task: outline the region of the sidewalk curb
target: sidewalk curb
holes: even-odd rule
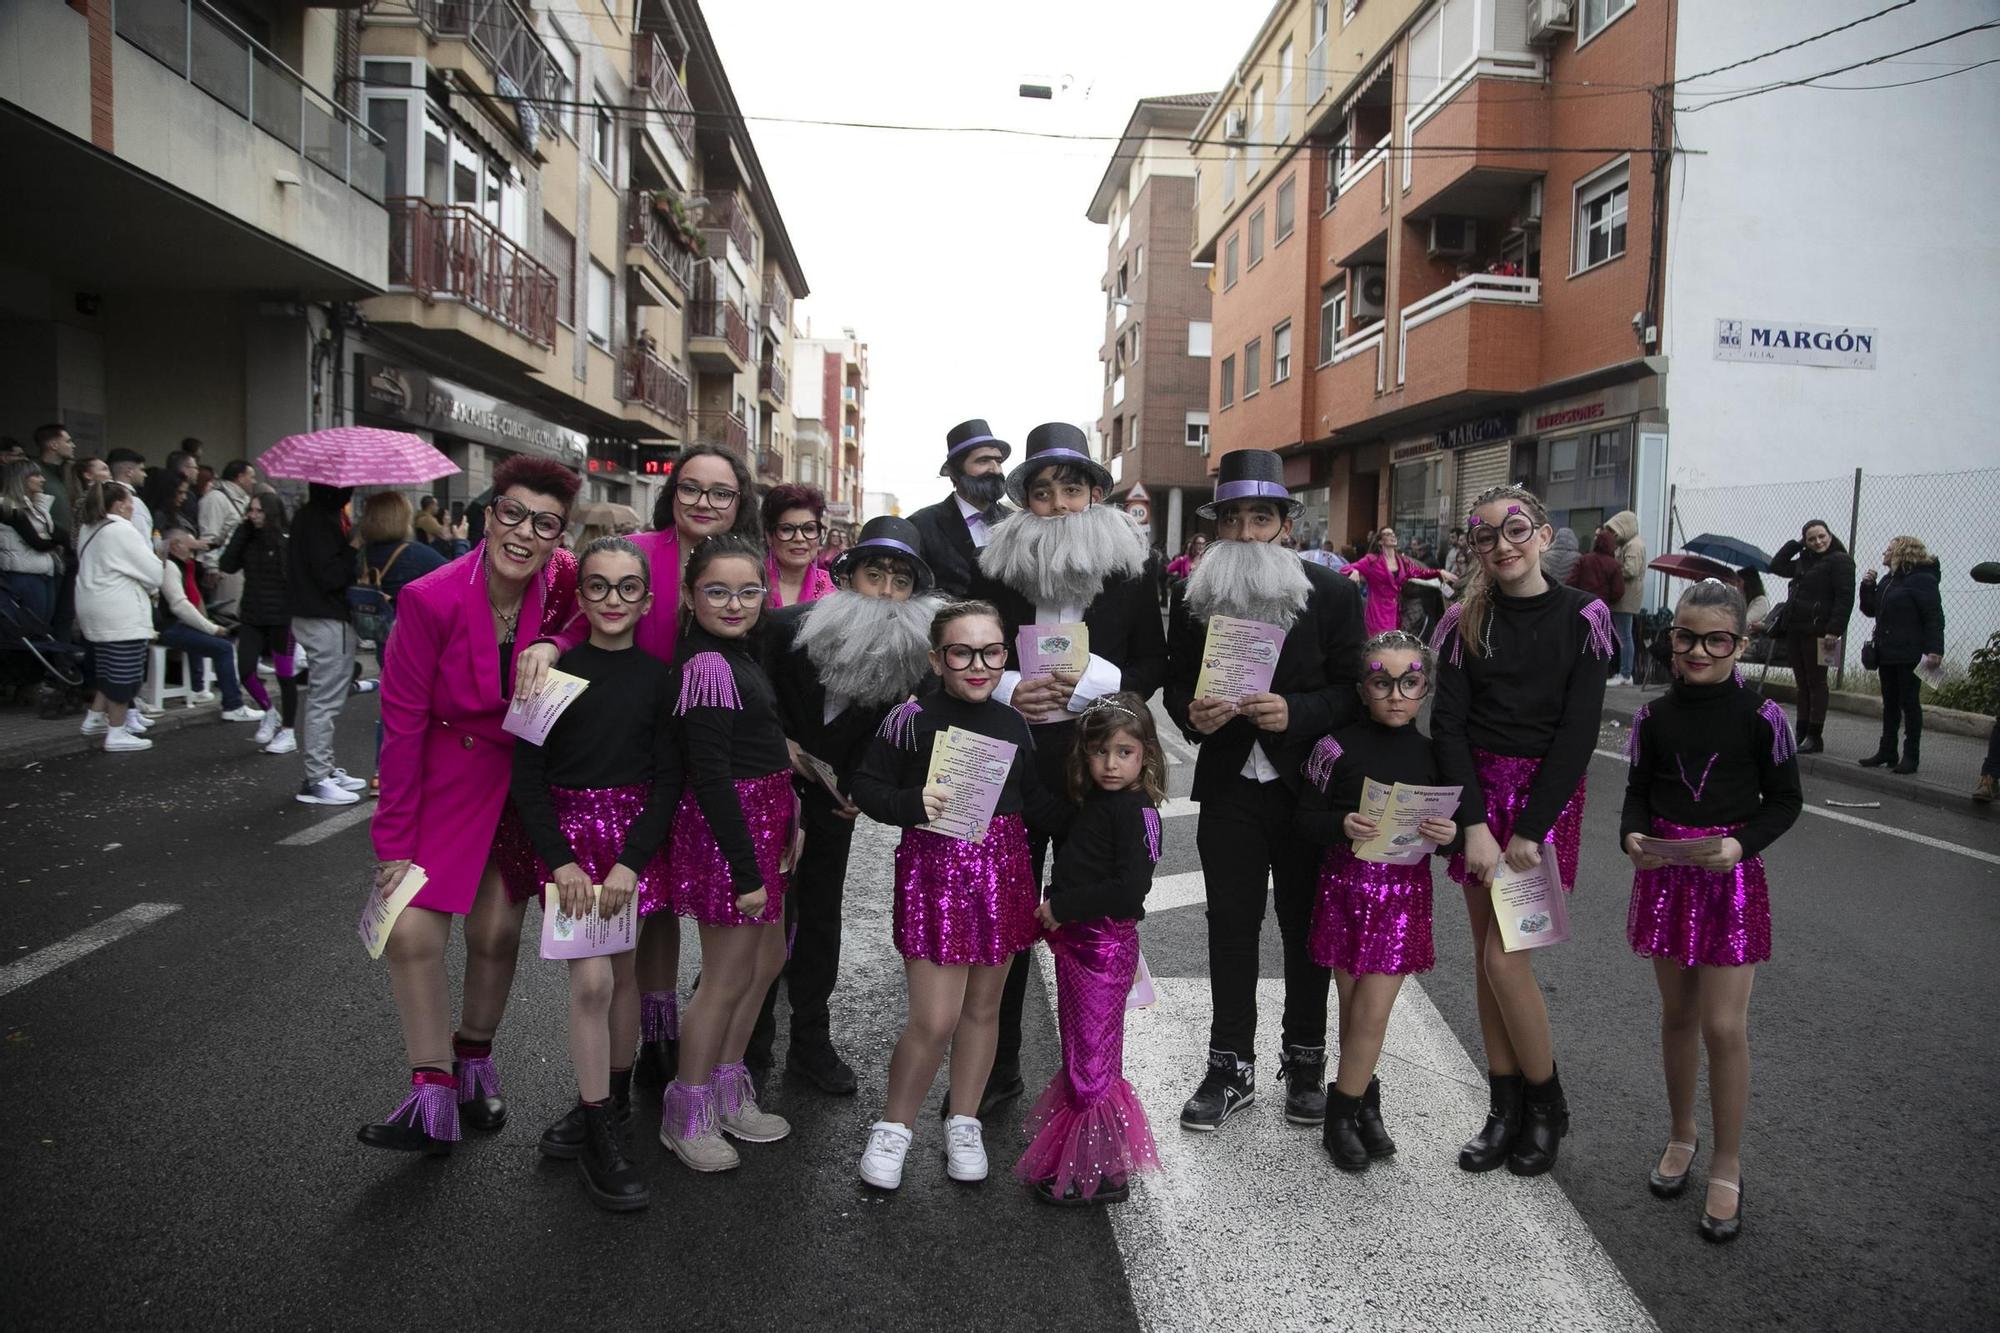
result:
[[[102,750],[102,736],[83,736],[79,730],[83,714],[77,713],[57,720],[68,724],[65,731],[56,735],[36,737],[0,748],[0,768],[16,768],[67,755]],[[150,721],[148,733],[164,735],[202,722],[219,723],[220,704],[216,703],[189,708],[172,708]]]

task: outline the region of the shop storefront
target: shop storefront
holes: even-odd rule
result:
[[[1433,557],[1444,547],[1452,528],[1462,526],[1464,509],[1479,492],[1509,479],[1519,418],[1510,411],[1481,415],[1429,433],[1392,443],[1389,452],[1389,520],[1405,549],[1419,545]]]
[[[422,371],[402,366],[368,354],[356,354],[353,365],[355,419],[359,422],[415,431],[458,464],[463,472],[440,482],[440,499],[469,500],[489,487],[492,469],[512,453],[529,453],[549,458],[582,473],[591,474],[591,441],[583,433],[564,427],[509,403]],[[630,463],[620,481],[629,481]]]
[[[1523,476],[1546,504],[1552,524],[1573,529],[1584,543],[1611,516],[1627,508],[1641,512],[1642,532],[1652,530],[1646,516],[1656,505],[1644,478],[1664,462],[1665,432],[1660,405],[1661,380],[1647,378],[1585,395],[1537,405],[1524,414],[1531,441],[1524,449]]]

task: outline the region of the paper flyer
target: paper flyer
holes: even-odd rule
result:
[[[1150,1008],[1157,1003],[1157,996],[1146,960],[1142,951],[1138,958],[1134,982],[1127,996],[1125,1008],[1128,1010]]]
[[[377,894],[371,881],[357,925],[357,933],[371,959],[379,960],[396,921],[427,881],[427,875],[418,865],[411,864],[401,881],[387,896]]]
[[[1090,653],[1088,626],[1080,622],[1070,623],[1025,625],[1018,630],[1016,644],[1020,674],[1025,678],[1042,678],[1058,671],[1080,675],[1088,665]]]
[[[1682,866],[1698,865],[1709,854],[1719,849],[1725,839],[1724,835],[1687,839],[1664,839],[1641,835],[1638,844],[1642,854],[1657,857],[1669,865]]]
[[[593,906],[580,918],[561,912],[559,891],[552,882],[544,886],[540,956],[550,961],[609,955],[628,952],[636,946],[637,932],[636,891],[629,896],[623,909],[608,919],[597,913],[595,902],[601,893],[601,886],[592,885]]]
[[[1417,864],[1432,853],[1435,846],[1422,837],[1418,827],[1426,818],[1450,819],[1458,808],[1462,787],[1421,787],[1398,783],[1388,788],[1368,779],[1363,802],[1371,808],[1363,812],[1376,821],[1377,831],[1373,837],[1353,843],[1353,854],[1357,859],[1374,863],[1406,865]],[[1379,792],[1383,798],[1378,813],[1373,799]]]
[[[815,779],[830,793],[845,804],[847,799],[840,789],[838,774],[831,766],[809,753],[801,751],[801,756]]]
[[[1219,699],[1234,703],[1249,695],[1269,692],[1284,639],[1284,631],[1273,624],[1216,615],[1209,621],[1194,698],[1202,700]]]
[[[1013,743],[952,726],[934,739],[926,782],[947,788],[946,807],[940,819],[917,827],[969,842],[983,842],[1018,749]]]
[[[1570,937],[1566,895],[1561,887],[1555,850],[1552,844],[1543,846],[1540,864],[1526,871],[1514,871],[1502,857],[1496,868],[1490,892],[1495,921],[1501,932],[1506,953],[1566,942]]]
[[[544,685],[537,695],[525,705],[509,705],[502,724],[502,729],[532,744],[541,745],[559,717],[589,685],[588,680],[553,668],[547,672]]]
[[[1844,650],[1844,640],[1837,638],[1830,640],[1821,638],[1816,641],[1816,664],[1823,667],[1838,668],[1843,664]]]
[[[1941,661],[1934,667],[1927,658],[1919,660],[1914,669],[1916,674],[1922,681],[1935,689],[1943,686],[1946,681],[1946,673]]]

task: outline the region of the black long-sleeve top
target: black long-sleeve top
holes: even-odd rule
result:
[[[1651,834],[1653,817],[1696,828],[1743,824],[1736,836],[1747,858],[1757,856],[1796,821],[1804,804],[1790,723],[1779,706],[1731,680],[1707,686],[1676,682],[1665,696],[1647,705],[1635,719],[1628,741],[1629,773],[1619,829],[1620,849],[1630,833]]]
[[[1318,741],[1306,762],[1295,826],[1303,837],[1328,847],[1350,842],[1343,826],[1345,817],[1360,810],[1364,785],[1368,778],[1389,785],[1434,786],[1449,785],[1440,769],[1432,742],[1415,723],[1392,727],[1366,716]],[[1463,803],[1453,819],[1462,829],[1466,818]],[[1459,840],[1438,847],[1441,852],[1458,848]]]
[[[1089,919],[1141,920],[1144,916],[1143,902],[1150,888],[1162,838],[1158,811],[1141,787],[1114,792],[1093,788],[1087,794],[1058,850],[1048,897],[1051,911],[1059,922]]]
[[[1440,661],[1432,724],[1438,766],[1448,785],[1462,785],[1460,828],[1485,823],[1486,799],[1475,768],[1472,750],[1541,760],[1527,803],[1514,825],[1514,834],[1541,844],[1585,775],[1599,733],[1607,665],[1616,648],[1605,603],[1574,588],[1559,585],[1533,597],[1511,597],[1494,590],[1476,651],[1458,638],[1463,602],[1453,605],[1439,624],[1434,641]]]
[[[692,624],[681,634],[676,653],[677,681],[675,711],[681,725],[685,779],[694,792],[712,834],[730,868],[733,883],[743,893],[753,892],[764,883],[734,782],[790,770],[790,762],[773,690],[746,638],[726,639],[713,636]]]
[[[1785,603],[1784,628],[1788,635],[1845,635],[1855,602],[1857,577],[1853,559],[1836,538],[1824,553],[1815,554],[1796,539],[1786,542],[1772,558],[1770,573],[1790,580]]]
[[[677,729],[673,724],[674,672],[668,665],[635,646],[609,651],[587,642],[560,657],[559,669],[589,681],[591,685],[571,702],[540,746],[523,741],[514,746],[511,793],[538,855],[551,869],[576,859],[558,823],[549,788],[600,789],[651,784],[642,812],[629,828],[616,863],[639,873],[653,857],[669,832],[684,782]]]
[[[287,538],[269,519],[262,528],[246,520],[238,524],[217,562],[223,574],[243,573],[244,583],[238,604],[239,617],[247,624],[263,627],[287,626],[291,616],[287,578]]]
[[[330,496],[314,495],[295,512],[287,544],[289,611],[294,618],[348,620],[347,590],[357,581],[358,555],[343,529],[342,502]]]
[[[1032,830],[1058,837],[1066,835],[1076,808],[1042,783],[1033,762],[1034,741],[1023,715],[991,698],[973,704],[940,689],[917,701],[902,704],[888,714],[853,775],[851,798],[863,812],[880,822],[907,828],[928,822],[922,799],[934,739],[953,726],[1016,744],[1015,756],[993,815],[1022,814]]]

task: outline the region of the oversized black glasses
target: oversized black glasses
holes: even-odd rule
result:
[[[490,513],[497,525],[511,529],[519,527],[524,521],[530,521],[531,530],[535,536],[548,541],[560,539],[565,527],[565,520],[561,514],[548,511],[536,510],[511,497],[503,496],[493,502]]]
[[[1500,539],[1504,537],[1510,545],[1519,546],[1524,544],[1535,534],[1536,526],[1532,520],[1522,515],[1513,514],[1498,525],[1480,524],[1472,528],[1469,534],[1469,541],[1476,551],[1489,552],[1495,549]]]
[[[970,668],[976,659],[980,664],[990,669],[1005,668],[1009,647],[1003,642],[976,647],[964,644],[950,644],[941,649],[941,655],[948,669],[961,671]]]
[[[706,500],[712,508],[719,510],[728,509],[737,501],[739,493],[735,488],[724,486],[704,487],[692,482],[682,482],[676,485],[675,492],[682,505],[691,507]]]
[[[579,594],[584,600],[595,603],[604,601],[615,591],[620,601],[630,604],[642,601],[649,592],[648,583],[637,575],[624,577],[615,583],[601,576],[594,575],[583,579],[579,587]]]
[[[816,521],[801,523],[778,523],[772,531],[779,541],[791,541],[801,539],[817,542],[825,529]]]
[[[1746,636],[1736,633],[1718,630],[1699,634],[1691,630],[1674,626],[1668,634],[1673,654],[1682,655],[1690,654],[1699,643],[1710,658],[1722,658],[1732,655]]]
[[[1413,670],[1394,677],[1385,674],[1371,675],[1362,680],[1362,688],[1367,697],[1377,700],[1387,700],[1395,693],[1409,699],[1422,699],[1429,691],[1429,679],[1421,670]]]

